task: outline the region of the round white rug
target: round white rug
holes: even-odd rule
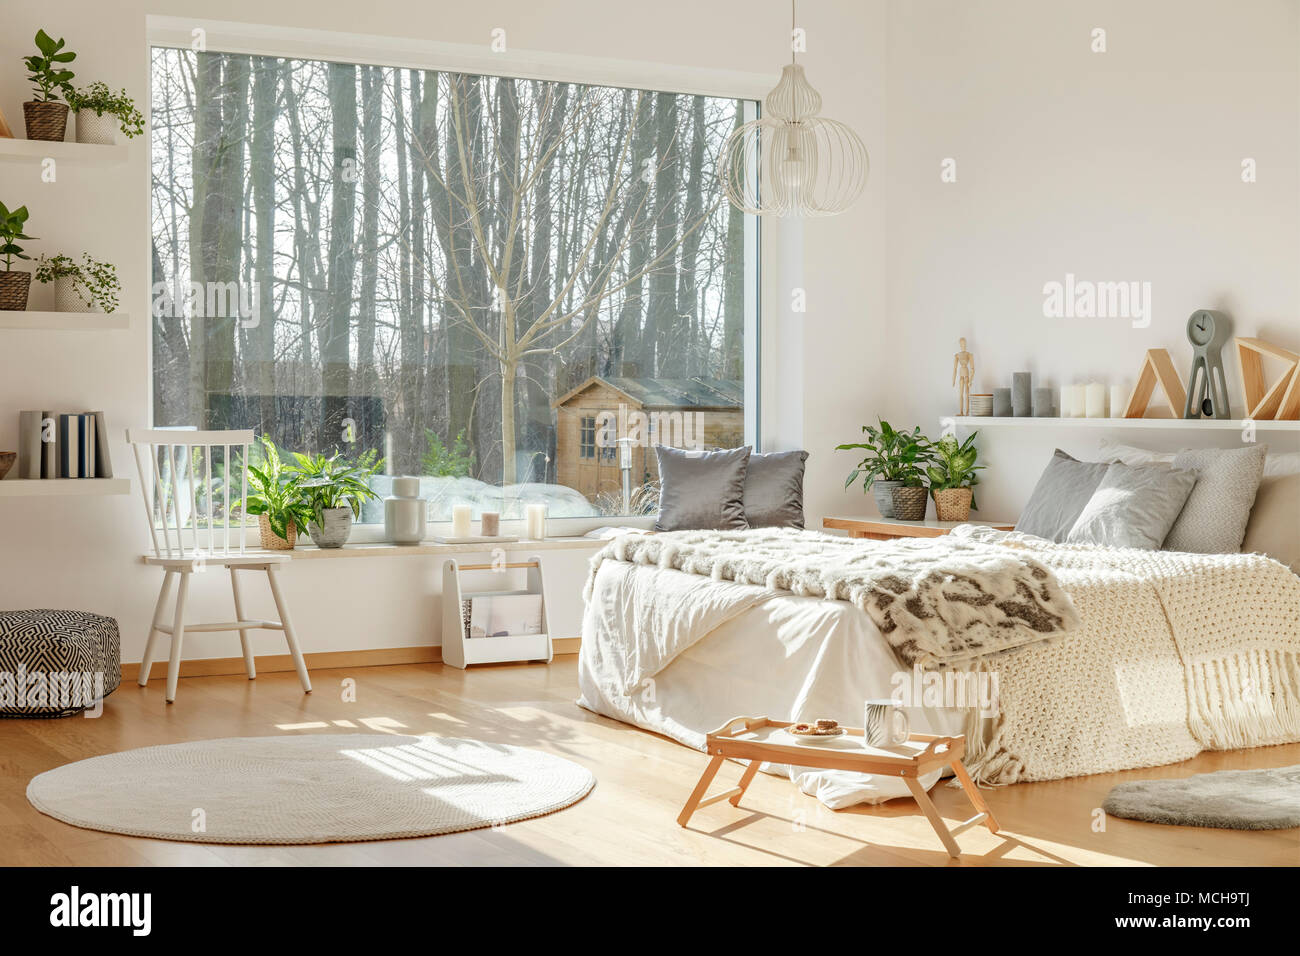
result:
[[[247,844],[302,844],[375,840],[432,835],[505,824],[558,810],[580,800],[594,786],[594,775],[574,762],[535,750],[474,740],[431,736],[309,734],[271,737],[219,739],[136,749],[75,762],[35,776],[27,788],[27,798],[40,812],[80,827],[137,836],[193,842]]]

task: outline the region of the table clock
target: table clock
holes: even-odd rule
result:
[[[1222,360],[1222,349],[1231,335],[1231,320],[1224,312],[1202,309],[1193,313],[1187,323],[1187,335],[1194,352],[1187,388],[1183,419],[1195,419],[1203,417],[1221,419],[1231,418],[1225,375]]]

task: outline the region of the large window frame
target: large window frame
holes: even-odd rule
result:
[[[239,54],[331,61],[409,69],[422,69],[731,98],[745,100],[745,122],[758,117],[758,105],[773,83],[767,75],[638,61],[515,50],[492,52],[486,43],[481,46],[265,25],[152,15],[146,17],[146,52],[157,46]],[[770,296],[774,276],[762,268],[763,250],[772,241],[755,216],[745,216],[744,441],[758,451],[762,450],[762,397],[765,391],[760,377],[764,297]],[[607,524],[650,528],[654,517],[626,516],[596,516],[550,519],[547,532],[554,535],[577,535]],[[359,542],[383,541],[383,526],[356,525],[351,540]],[[155,388],[150,340],[148,402],[152,420]],[[430,523],[431,535],[448,530],[450,521]],[[502,521],[504,534],[516,531],[515,522]],[[147,257],[153,233],[146,232],[144,250]]]

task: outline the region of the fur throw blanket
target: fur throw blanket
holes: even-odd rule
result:
[[[593,558],[586,597],[600,563],[609,559],[668,568],[719,579],[851,603],[869,615],[903,663],[928,668],[968,665],[1058,638],[1080,623],[1076,610],[1050,570],[1027,553],[985,542],[946,537],[873,543],[870,548],[853,539],[794,529],[752,529],[743,531],[683,531],[652,535],[628,534],[614,539]]]

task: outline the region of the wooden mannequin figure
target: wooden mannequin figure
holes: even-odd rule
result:
[[[959,392],[958,411],[958,416],[970,416],[970,392],[974,371],[974,361],[973,356],[967,349],[966,338],[959,338],[959,352],[954,356],[953,379],[953,385],[957,387]]]

